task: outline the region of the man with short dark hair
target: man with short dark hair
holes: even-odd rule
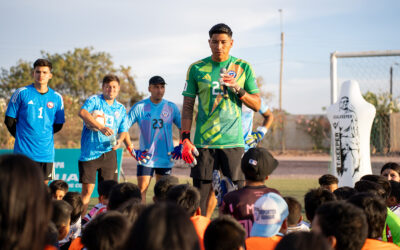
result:
[[[338,187],[338,178],[330,174],[326,174],[324,175],[323,175],[318,179],[320,186],[321,187],[326,189],[332,192],[334,192]]]
[[[153,201],[156,202],[161,202],[166,200],[167,194],[170,189],[174,186],[179,184],[179,180],[177,177],[170,175],[167,175],[163,176],[155,183],[154,188],[154,192]]]
[[[365,181],[363,180],[371,181],[380,185],[385,191],[383,198],[386,199],[387,199],[390,193],[391,189],[391,187],[389,181],[384,177],[379,175],[375,175],[369,174],[371,175],[365,175],[361,177],[360,181]]]
[[[329,201],[333,201],[337,200],[333,193],[325,189],[321,188],[316,188],[318,189],[312,189],[308,192],[306,194],[304,197],[305,211],[307,219],[311,222],[312,222],[314,218],[315,212],[321,204],[322,204]]]
[[[334,201],[330,202],[327,202],[323,204],[317,209],[314,220],[312,222],[312,231],[318,233],[322,233],[328,240],[333,248],[337,250],[360,250],[364,244],[368,234],[368,224],[364,212],[359,208],[352,204],[342,201]]]
[[[213,170],[221,170],[222,174],[230,179],[240,188],[244,186],[244,177],[240,170],[240,160],[244,150],[244,144],[241,117],[241,111],[242,103],[255,111],[260,110],[260,96],[252,67],[246,62],[230,55],[230,50],[233,46],[232,31],[226,24],[220,23],[212,27],[209,32],[209,46],[213,55],[193,63],[188,69],[185,86],[182,93],[184,97],[182,115],[182,138],[183,146],[182,157],[187,163],[192,165],[191,174],[194,186],[199,189],[201,196],[201,206],[202,214],[210,217],[216,205],[216,201],[212,185],[212,178]],[[194,144],[191,140],[190,133],[193,117],[193,112],[196,96],[198,96],[198,111]]]
[[[91,195],[94,189],[96,180],[96,175],[98,172],[98,182],[105,180],[111,180],[115,179],[117,171],[117,160],[116,149],[120,146],[128,131],[127,123],[126,110],[124,106],[116,100],[120,90],[120,79],[115,75],[110,74],[103,77],[102,90],[102,94],[92,96],[87,99],[78,114],[84,122],[81,139],[81,154],[79,160],[79,180],[82,184],[82,193],[83,209],[82,216],[85,215]],[[117,134],[121,134],[119,138],[116,137]]]
[[[155,172],[157,181],[163,176],[170,175],[174,164],[173,160],[181,159],[181,153],[182,145],[174,146],[172,133],[173,123],[179,130],[181,127],[181,118],[179,109],[173,102],[163,99],[166,82],[161,76],[153,76],[149,81],[149,85],[148,89],[151,96],[135,104],[128,113],[128,128],[137,122],[140,129],[140,146],[139,150],[134,149],[129,136],[126,137],[124,142],[128,150],[134,158],[138,161],[137,168],[137,175],[138,185],[142,193],[142,201],[146,204],[146,193],[152,177]]]
[[[236,220],[229,216],[224,215],[217,218],[212,221],[207,228],[205,232],[204,238],[204,242],[205,250],[245,250],[245,232],[243,228]]]
[[[198,235],[200,244],[202,249],[204,249],[203,238],[204,240],[204,234],[206,229],[210,222],[210,219],[206,217],[201,215],[200,202],[200,194],[198,190],[194,187],[188,184],[180,184],[182,185],[177,185],[173,187],[168,191],[167,196],[167,201],[172,202],[183,208],[188,214],[195,227],[197,235]]]
[[[392,243],[385,242],[381,241],[382,234],[385,224],[387,213],[386,205],[382,198],[373,195],[368,193],[358,193],[348,199],[348,202],[362,209],[366,215],[368,226],[368,235],[366,240],[362,249],[364,250],[381,249],[400,249],[400,248]]]
[[[116,185],[112,187],[109,197],[109,201],[107,207],[107,211],[112,210],[116,210],[125,202],[131,199],[137,199],[141,200],[142,199],[141,194],[139,187],[135,184],[128,182],[124,182]]]
[[[235,219],[239,221],[245,229],[248,237],[254,221],[254,203],[264,194],[271,192],[280,193],[275,189],[267,187],[264,182],[268,179],[268,177],[275,169],[278,165],[278,161],[264,148],[250,148],[244,155],[241,161],[241,168],[245,176],[246,181],[246,185],[241,189],[227,193],[224,197],[219,213],[232,215]]]
[[[70,229],[71,218],[71,214],[73,209],[71,205],[67,202],[63,200],[53,200],[52,203],[53,208],[52,211],[52,215],[51,219],[52,221],[55,225],[58,231],[58,241],[60,241],[66,237],[67,236]]]
[[[84,245],[84,249],[90,250],[103,249],[124,249],[123,246],[128,236],[129,228],[129,223],[125,216],[118,212],[114,211],[110,211],[100,215],[95,218],[83,229],[81,241]]]
[[[296,199],[293,197],[287,196],[283,198],[286,202],[288,206],[289,211],[288,220],[288,229],[287,233],[291,233],[301,231],[306,231],[306,232],[310,231],[309,225],[307,222],[307,224],[303,221],[303,217],[301,213],[302,208],[300,202]]]
[[[355,183],[355,189],[360,192],[367,192],[373,195],[377,195],[385,200],[387,200],[391,189],[390,184],[386,179],[381,176],[373,175],[366,175],[361,178],[361,180]],[[387,207],[387,211],[386,222],[383,232],[382,236],[382,240],[386,242],[392,242],[399,246],[400,246],[400,218],[395,214]]]
[[[356,193],[356,191],[353,187],[343,186],[345,187],[340,187],[333,192],[334,195],[336,196],[337,200],[346,200]]]
[[[60,94],[49,87],[48,84],[52,76],[52,66],[51,62],[45,59],[37,59],[33,65],[33,73],[34,83],[24,87],[18,88],[13,94],[8,104],[5,116],[5,124],[13,137],[15,137],[14,149],[14,153],[24,154],[33,160],[38,167],[42,168],[45,177],[44,182],[47,183],[54,178],[54,159],[55,155],[54,142],[54,133],[60,131],[65,121],[63,98]]]

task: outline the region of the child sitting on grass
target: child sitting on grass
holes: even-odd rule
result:
[[[107,211],[107,207],[110,193],[112,188],[119,183],[113,180],[104,180],[106,181],[101,181],[98,185],[99,203],[94,206],[89,212],[82,220],[82,226],[83,226],[92,219],[98,215],[102,213]]]
[[[310,231],[309,226],[309,224],[303,221],[303,217],[301,214],[301,210],[302,208],[300,202],[296,199],[292,197],[288,196],[283,198],[286,202],[288,206],[289,211],[288,220],[288,228],[287,233],[295,232],[300,231],[306,231],[306,232]]]
[[[69,203],[72,207],[71,218],[70,229],[68,234],[64,239],[59,242],[60,248],[61,250],[66,249],[68,249],[69,245],[70,245],[72,240],[73,240],[81,235],[81,215],[83,208],[83,204],[81,196],[81,194],[77,192],[69,192],[64,196],[63,200]]]
[[[57,200],[62,200],[65,195],[68,191],[69,188],[67,183],[65,181],[61,180],[53,180],[49,185],[50,190],[52,198],[52,199]]]
[[[52,220],[56,227],[58,232],[58,236],[57,240],[60,241],[66,237],[67,236],[70,229],[71,215],[73,209],[72,206],[65,201],[61,200],[53,200],[52,204],[53,206],[53,211],[51,220]]]

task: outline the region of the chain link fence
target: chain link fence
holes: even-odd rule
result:
[[[336,72],[338,93],[339,93],[341,84],[345,81],[350,80],[356,80],[359,84],[361,92],[366,100],[375,106],[376,110],[376,114],[371,131],[371,153],[377,155],[387,155],[393,153],[399,153],[399,149],[393,146],[393,141],[397,141],[397,133],[394,133],[390,123],[396,122],[390,120],[394,118],[393,113],[398,113],[400,110],[399,102],[400,94],[400,55],[393,54],[384,56],[370,55],[366,53],[362,53],[358,56],[353,54],[352,56],[337,56],[337,70]]]

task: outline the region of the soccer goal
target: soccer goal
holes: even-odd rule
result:
[[[355,80],[359,83],[361,92],[366,100],[370,102],[376,107],[377,111],[371,133],[371,152],[374,154],[386,154],[390,152],[400,152],[400,133],[399,129],[400,121],[400,107],[399,103],[400,97],[400,50],[389,50],[385,51],[349,52],[335,52],[331,53],[330,77],[331,77],[331,103],[336,103],[341,85],[345,80]]]

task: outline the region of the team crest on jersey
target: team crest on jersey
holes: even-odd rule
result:
[[[114,115],[116,118],[117,119],[118,119],[120,115],[119,111],[115,111]]]
[[[50,109],[52,109],[54,107],[54,103],[50,101],[50,102],[47,103],[47,107]]]
[[[232,77],[236,78],[236,74],[237,75],[235,71],[231,70],[227,73],[229,76],[234,76]]]
[[[161,114],[162,117],[167,118],[169,116],[169,112],[165,111],[164,110]]]

